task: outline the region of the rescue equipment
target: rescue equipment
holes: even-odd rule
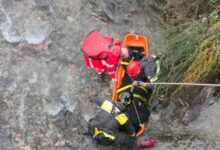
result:
[[[148,41],[146,37],[142,35],[136,34],[128,34],[124,36],[123,47],[128,48],[129,52],[130,55],[131,53],[134,57],[141,53],[142,54],[146,57],[147,55],[148,57]],[[121,58],[119,61],[119,65],[116,69],[116,77],[117,81],[114,83],[113,90],[112,100],[115,101],[118,99],[117,89],[121,86],[123,77],[125,72],[125,71],[122,65],[120,64],[123,64],[123,60]]]
[[[153,147],[155,144],[155,140],[152,138],[150,138],[144,141],[139,141],[137,142],[138,146],[143,148],[148,147]]]
[[[122,104],[126,106],[131,104],[131,101],[133,101],[133,94],[130,92],[123,92],[121,97],[120,100]]]
[[[91,31],[85,38],[82,44],[82,45],[81,49],[84,54],[88,57],[95,60],[100,60],[107,59],[109,55],[109,53],[111,53],[115,55],[119,56],[120,52],[121,45],[121,41],[117,39],[113,39],[113,38],[102,35],[98,30],[93,30],[95,31]]]
[[[141,67],[141,63],[138,61],[133,61],[128,64],[126,69],[129,76],[132,77],[136,76],[140,73]]]
[[[148,41],[146,37],[142,35],[136,34],[128,34],[124,36],[123,47],[127,48],[129,51],[129,55],[130,55],[134,58],[131,58],[132,62],[133,60],[137,61],[141,59],[143,55],[144,56],[147,57],[148,55]],[[115,101],[118,99],[118,93],[117,91],[120,87],[121,86],[123,77],[125,73],[125,71],[122,65],[124,63],[122,59],[119,60],[119,65],[116,69],[116,82],[114,83],[113,90],[112,100]],[[140,124],[140,129],[137,135],[137,137],[141,135],[144,131],[144,124]]]

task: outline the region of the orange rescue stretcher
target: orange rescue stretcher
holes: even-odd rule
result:
[[[136,34],[126,34],[124,38],[123,44],[122,46],[126,48],[128,48],[128,50],[132,50],[132,48],[138,48],[143,50],[145,56],[148,56],[148,41],[146,37],[142,35]],[[113,90],[112,100],[115,101],[119,98],[118,97],[117,89],[119,89],[122,83],[122,80],[125,73],[125,71],[122,65],[120,65],[122,61],[122,59],[119,59],[118,66],[116,69],[116,82],[114,83]],[[144,132],[144,123],[142,124],[140,124],[140,128],[137,134],[137,138],[138,137]]]

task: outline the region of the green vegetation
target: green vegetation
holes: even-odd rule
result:
[[[204,16],[199,18],[194,15],[191,17],[183,15],[179,10],[178,14],[182,17],[180,23],[174,23],[173,18],[179,18],[172,15],[170,19],[168,14],[173,14],[167,10],[171,7],[172,10],[177,10],[176,7],[180,6],[181,2],[184,4],[191,1],[189,0],[181,0],[183,1],[170,0],[165,7],[164,12],[165,19],[166,25],[170,24],[165,31],[163,36],[167,46],[166,48],[166,52],[161,62],[161,73],[159,77],[160,81],[169,82],[187,82],[216,83],[220,83],[220,11],[219,6],[220,0],[200,1],[193,1],[191,8],[197,4],[201,3],[204,7],[197,10],[200,11],[197,16]],[[176,98],[184,96],[185,100],[188,96],[192,98],[192,95],[196,95],[200,92],[202,88],[193,88],[178,86],[158,86],[156,89],[154,94],[158,95],[165,98],[161,100],[167,100],[168,97]],[[220,90],[219,92],[216,87],[215,95],[220,95]],[[181,12],[187,12],[187,9]],[[207,10],[206,14],[203,10]],[[208,6],[204,6],[205,3]]]

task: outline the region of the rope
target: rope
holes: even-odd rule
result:
[[[169,82],[171,83],[163,82],[156,82],[154,83],[145,83],[148,85],[178,85],[193,86],[205,86],[216,87],[220,87],[220,84],[212,84],[198,83],[183,83]]]
[[[132,101],[134,106],[137,117],[138,119],[140,125],[141,123],[140,118],[135,104],[134,101]]]
[[[136,106],[134,102],[134,100],[132,100],[132,102],[134,106],[135,110],[139,123],[140,125],[141,123],[138,111],[137,110]],[[131,92],[133,92],[134,86],[131,86]]]

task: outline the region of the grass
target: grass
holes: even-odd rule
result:
[[[166,52],[164,56],[161,61],[161,72],[159,76],[159,81],[168,82],[192,82],[215,83],[220,82],[220,19],[220,14],[219,9],[213,13],[207,18],[199,20],[192,22],[170,27],[164,32],[163,38],[168,46],[166,48]],[[195,92],[199,92],[201,89],[194,90],[190,91],[185,87],[181,86],[175,87],[177,86],[158,86],[155,91],[154,94],[158,95],[164,98],[163,101],[169,97],[175,98],[176,97],[183,96],[187,92]],[[218,92],[215,94],[218,95]]]

